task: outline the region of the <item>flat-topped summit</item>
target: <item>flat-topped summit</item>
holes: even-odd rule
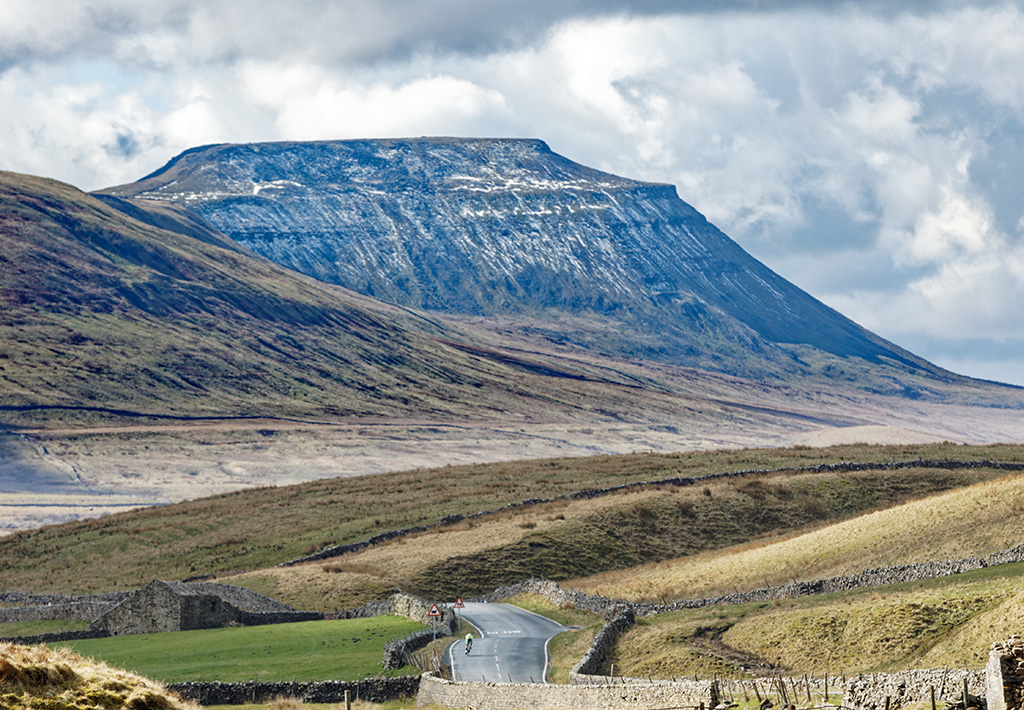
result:
[[[282,265],[392,303],[459,314],[540,319],[538,327],[554,339],[615,353],[748,375],[813,373],[822,369],[822,355],[946,378],[949,374],[865,330],[765,267],[678,197],[673,186],[628,179],[583,166],[557,154],[540,140],[424,138],[406,139],[267,143],[207,146],[187,151],[138,183],[105,190],[106,194],[180,203],[241,244]]]

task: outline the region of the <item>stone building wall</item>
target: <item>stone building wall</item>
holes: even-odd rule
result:
[[[90,630],[103,631],[110,635],[136,634],[224,627],[234,625],[260,625],[324,619],[323,614],[317,612],[279,611],[263,612],[242,610],[213,593],[206,593],[188,584],[155,580],[102,615],[90,624]],[[290,609],[276,603],[263,608]]]

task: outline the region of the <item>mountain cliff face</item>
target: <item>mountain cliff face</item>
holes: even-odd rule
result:
[[[949,374],[871,333],[805,293],[754,259],[678,196],[673,186],[635,181],[584,167],[556,154],[538,140],[415,139],[224,145],[192,149],[137,183],[102,191],[113,196],[180,203],[244,246],[273,261],[312,276],[399,305],[463,314],[551,319],[568,313],[575,321],[538,326],[551,338],[622,354],[746,375],[787,375],[825,370],[840,358],[943,379]]]

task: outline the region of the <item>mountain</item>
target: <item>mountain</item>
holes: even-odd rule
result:
[[[447,315],[391,305],[274,264],[215,228],[192,208],[163,200],[94,196],[52,180],[0,171],[0,532],[123,509],[261,486],[437,465],[562,456],[780,445],[822,441],[838,430],[842,441],[1019,441],[1023,394],[1018,390],[961,378],[947,381],[920,370],[830,355],[828,377],[785,377],[780,365],[774,380],[742,378],[648,360],[631,360],[568,344],[558,331],[610,344],[628,339],[623,319],[563,311],[489,318]],[[743,356],[763,370],[779,365],[753,348]],[[878,395],[870,391],[902,394],[912,390],[918,399]]]
[[[181,205],[245,247],[289,268],[394,304],[456,314],[532,319],[531,328],[555,342],[566,342],[616,354],[753,377],[834,376],[850,369],[881,368],[897,376],[918,375],[948,383],[960,379],[862,328],[765,267],[678,197],[674,187],[627,179],[582,166],[554,153],[540,140],[425,138],[421,139],[215,145],[188,150],[139,182],[102,191],[107,196]],[[867,387],[895,392],[914,390],[873,381]]]
[[[145,203],[140,207],[90,196],[68,185],[36,177],[0,172],[0,416],[8,420],[69,416],[174,418],[207,417],[336,417],[527,418],[530,412],[572,412],[603,396],[592,389],[612,381],[589,372],[584,364],[569,366],[492,351],[459,330],[282,268],[246,250],[193,216],[171,206]],[[562,380],[579,383],[577,389],[550,386]],[[516,396],[509,397],[509,380],[517,380]]]

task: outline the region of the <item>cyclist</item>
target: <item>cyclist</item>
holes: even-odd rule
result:
[[[472,633],[467,633],[465,640],[465,653],[468,655],[472,647],[473,639]]]

